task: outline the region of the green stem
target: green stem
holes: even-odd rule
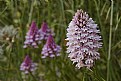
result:
[[[8,50],[8,66],[7,64],[8,75],[10,72],[9,71],[11,68],[11,54],[12,48],[12,44],[10,42],[10,46]]]
[[[83,81],[85,81],[85,71],[83,74]]]
[[[32,1],[30,10],[28,23],[29,25],[32,19],[32,16],[34,4],[34,1]]]
[[[107,81],[111,80],[110,79],[110,69],[109,71],[110,67],[110,63],[111,53],[111,48],[112,36],[112,27],[113,15],[113,0],[111,0],[111,10],[110,23],[110,28],[109,41],[109,48],[108,53],[107,66]]]
[[[33,77],[34,81],[38,81],[34,75],[29,71],[30,75]]]
[[[10,61],[11,63],[11,50],[13,49],[10,49],[8,59],[9,57],[8,64],[8,70],[9,70],[11,66]]]

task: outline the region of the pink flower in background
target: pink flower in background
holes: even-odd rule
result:
[[[38,33],[38,27],[37,27],[35,22],[33,21],[30,27],[28,32],[27,33],[25,38],[26,38],[25,42],[24,43],[24,48],[30,47],[37,48],[38,48],[38,44],[41,40],[43,37],[39,35],[41,34]]]
[[[71,61],[76,64],[76,68],[77,66],[80,70],[80,68],[85,66],[85,67],[89,68],[93,66],[95,60],[99,59],[100,58],[100,54],[98,53],[98,49],[102,47],[102,42],[98,42],[101,40],[101,36],[99,36],[100,31],[96,28],[98,28],[94,21],[90,18],[86,12],[83,12],[83,10],[77,10],[77,13],[76,11],[75,15],[69,25],[67,29],[67,39],[65,40],[68,40],[67,45],[68,46],[67,51],[69,54],[68,58],[69,57]]]
[[[39,31],[40,35],[44,38],[41,39],[47,40],[48,36],[51,35],[53,36],[54,34],[48,27],[47,23],[45,22],[43,22],[41,26],[41,30],[40,28]]]
[[[42,51],[42,58],[51,57],[60,56],[60,52],[61,50],[60,46],[56,45],[52,36],[53,35],[49,35],[48,39],[47,39],[46,43],[43,48]]]
[[[20,70],[24,72],[26,74],[30,73],[28,72],[34,73],[34,72],[37,68],[37,64],[32,62],[31,58],[27,55],[24,60],[20,67]]]

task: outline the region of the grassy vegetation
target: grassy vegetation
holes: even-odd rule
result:
[[[35,81],[35,79],[38,81],[121,81],[121,20],[121,5],[120,7],[121,1],[119,0],[0,0],[0,27],[2,28],[6,26],[7,25],[9,29],[10,24],[11,25],[18,31],[17,36],[19,36],[14,39],[15,42],[8,42],[0,39],[0,46],[2,46],[3,51],[0,50],[0,80],[2,81]],[[100,60],[97,61],[92,69],[92,71],[85,69],[87,68],[82,68],[79,70],[75,68],[75,67],[67,56],[69,55],[66,52],[66,40],[65,42],[66,34],[66,29],[73,16],[77,9],[82,9],[88,13],[91,18],[98,24],[103,40],[102,39],[103,44],[103,48],[99,50],[100,54],[101,55]],[[33,19],[34,20],[35,20],[39,28],[40,28],[42,23],[44,20],[48,23],[49,27],[50,28],[54,31],[55,35],[55,39],[56,43],[60,45],[62,47],[61,56],[53,59],[48,58],[45,60],[41,59],[41,50],[44,44],[44,43],[40,45],[40,48],[36,49],[23,49],[23,43],[25,39],[25,36],[29,26]],[[21,74],[20,67],[21,64],[26,54],[29,54],[32,58],[33,61],[38,63],[38,68],[35,75],[33,77],[31,74],[24,80],[25,76],[25,75]]]

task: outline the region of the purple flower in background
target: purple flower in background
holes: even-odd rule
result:
[[[85,67],[89,68],[93,66],[95,60],[99,59],[100,58],[100,54],[98,53],[98,49],[102,47],[102,42],[98,42],[101,40],[101,36],[97,35],[101,32],[97,29],[97,24],[95,24],[95,22],[91,19],[93,18],[90,18],[86,12],[83,12],[83,10],[77,10],[77,13],[76,11],[75,15],[69,25],[67,29],[67,39],[65,40],[68,40],[67,45],[68,46],[67,51],[69,54],[68,58],[69,57],[71,61],[76,64],[76,68],[77,66],[80,70],[80,68],[85,66]]]
[[[31,47],[38,48],[38,43],[41,39],[41,37],[38,32],[38,27],[37,27],[35,22],[33,21],[30,27],[28,32],[27,33],[25,38],[26,38],[25,42],[24,43],[24,48]]]
[[[30,72],[34,73],[34,72],[37,68],[36,69],[37,65],[37,64],[32,62],[31,58],[27,55],[24,60],[20,67],[20,70],[24,72],[26,74],[28,74]]]
[[[47,23],[45,22],[43,22],[41,26],[41,29],[39,29],[39,32],[42,38],[42,39],[47,40],[48,36],[51,35],[53,36],[54,34],[48,27]]]
[[[60,46],[56,45],[52,36],[53,35],[49,35],[49,36],[46,43],[43,48],[42,51],[42,58],[51,57],[60,56],[60,52],[61,50]]]

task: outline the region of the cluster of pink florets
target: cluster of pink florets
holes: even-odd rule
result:
[[[46,22],[43,22],[40,29],[39,30],[35,22],[33,21],[25,37],[25,40],[23,48],[36,48],[40,47],[37,45],[41,44],[42,41],[46,41],[46,43],[43,48],[42,51],[42,58],[53,57],[60,56],[61,47],[55,43],[54,39],[53,38],[54,33],[50,30]],[[34,72],[36,70],[37,64],[32,62],[31,57],[30,59],[29,55],[27,55],[24,60],[20,67],[20,70],[24,72],[26,74],[28,74],[30,72]]]
[[[98,53],[98,49],[102,47],[102,42],[100,42],[101,38],[101,36],[99,36],[100,31],[97,28],[97,24],[94,24],[96,23],[92,20],[93,19],[89,17],[87,13],[82,10],[77,10],[77,13],[76,11],[75,15],[69,25],[67,29],[67,39],[65,40],[68,40],[67,45],[68,46],[67,51],[69,54],[68,58],[69,57],[71,61],[76,64],[76,67],[80,68],[86,66],[88,68],[92,67],[94,63],[94,61],[100,58],[100,54]]]

